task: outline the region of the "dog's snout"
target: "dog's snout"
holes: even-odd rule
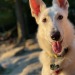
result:
[[[53,40],[58,41],[60,39],[60,35],[61,36],[59,31],[53,31],[51,34],[52,41]]]

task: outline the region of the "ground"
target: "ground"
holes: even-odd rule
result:
[[[17,47],[13,47],[16,45],[14,44],[9,44],[11,45],[7,44],[2,44],[0,47],[0,64],[3,68],[4,69],[0,69],[0,75],[40,75],[41,67],[41,65],[38,58],[40,51],[41,51],[37,43],[35,43],[37,42],[31,39],[30,39],[28,40],[27,40],[25,44],[21,46]]]

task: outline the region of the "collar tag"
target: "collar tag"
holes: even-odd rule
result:
[[[51,70],[58,70],[60,66],[59,65],[51,64],[50,66]]]

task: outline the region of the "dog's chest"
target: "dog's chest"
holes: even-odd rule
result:
[[[45,75],[45,74],[49,75],[53,74],[51,75],[65,75],[65,73],[61,71],[63,70],[60,68],[59,67],[61,63],[63,60],[62,58],[56,58],[52,57],[54,58],[48,56],[48,54],[43,51],[40,55],[40,60],[43,65],[42,72],[45,73],[41,75]],[[47,74],[47,73],[48,73],[49,74]],[[67,75],[67,74],[66,73],[66,75]]]

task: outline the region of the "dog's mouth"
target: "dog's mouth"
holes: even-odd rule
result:
[[[62,44],[63,40],[59,41],[56,41],[52,42],[52,49],[55,54],[58,54],[62,52]]]

